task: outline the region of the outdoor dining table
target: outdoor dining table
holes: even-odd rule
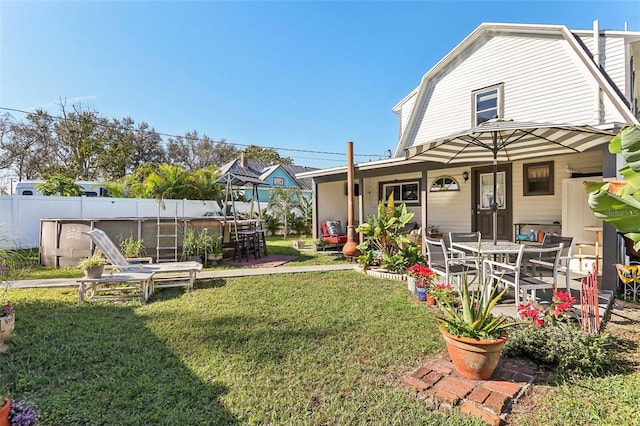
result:
[[[495,245],[490,239],[486,241],[476,242],[452,242],[450,247],[466,252],[471,253],[481,258],[486,258],[493,257],[495,261],[497,257],[505,258],[511,255],[517,255],[521,247],[522,244],[504,240],[498,240]],[[485,274],[484,265],[482,265],[481,271],[483,283],[485,279]]]
[[[473,253],[479,256],[484,257],[492,255],[503,255],[516,254],[520,251],[521,244],[509,241],[498,240],[495,245],[493,241],[469,242],[452,242],[450,247]]]

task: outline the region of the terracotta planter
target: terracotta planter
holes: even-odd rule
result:
[[[432,295],[427,293],[426,299],[427,303],[427,304],[432,306],[437,304],[436,300]]]
[[[500,359],[502,349],[508,337],[505,333],[501,338],[494,340],[482,340],[456,336],[452,335],[440,326],[439,329],[445,341],[448,351],[456,370],[460,376],[475,380],[486,380],[491,377]]]
[[[0,353],[4,353],[8,351],[9,347],[4,344],[4,342],[10,335],[13,331],[15,326],[15,314],[13,313],[6,316],[0,317]]]
[[[11,400],[7,398],[5,398],[3,402],[4,405],[0,406],[0,426],[10,426],[9,418],[9,414],[11,406]]]

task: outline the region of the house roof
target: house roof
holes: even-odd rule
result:
[[[616,109],[625,119],[629,123],[637,124],[638,122],[630,110],[622,96],[592,59],[592,55],[582,43],[578,40],[578,36],[562,25],[542,25],[491,23],[483,23],[469,35],[444,57],[422,77],[420,84],[393,107],[394,112],[399,112],[403,103],[415,96],[416,100],[409,117],[407,125],[397,145],[395,156],[402,156],[410,141],[411,136],[416,127],[420,125],[419,119],[426,104],[431,83],[439,74],[462,56],[466,51],[474,46],[480,39],[497,35],[530,34],[545,36],[554,35],[563,38],[569,47],[568,51],[572,53],[571,58],[585,68],[602,90],[604,94],[608,96]],[[631,37],[640,39],[640,33],[625,32]],[[617,31],[613,36],[621,36]]]
[[[257,180],[265,184],[264,180],[266,179],[279,168],[290,176],[300,189],[307,190],[312,190],[312,181],[310,177],[304,177],[298,178],[295,174],[319,170],[315,168],[303,166],[283,164],[274,164],[261,161],[248,159],[247,162],[247,167],[243,167],[239,159],[234,160],[222,166],[220,169],[222,176],[230,173],[239,178],[249,178],[253,180]],[[251,180],[246,181],[251,182]]]

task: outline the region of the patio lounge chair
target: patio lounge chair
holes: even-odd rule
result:
[[[321,240],[328,244],[334,245],[338,248],[342,247],[346,243],[348,239],[346,233],[343,233],[342,227],[340,221],[323,221],[321,223],[322,233]]]
[[[126,259],[106,233],[99,229],[95,229],[84,233],[91,239],[95,245],[104,255],[112,265],[112,268],[122,272],[139,272],[154,273],[150,282],[149,295],[151,295],[156,288],[171,287],[184,287],[193,288],[197,272],[201,271],[203,266],[201,263],[192,261],[182,262],[158,263],[154,264],[150,263],[132,263]]]

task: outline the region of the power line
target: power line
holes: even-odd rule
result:
[[[235,146],[245,147],[256,146],[265,149],[272,149],[278,151],[286,151],[317,154],[328,155],[346,156],[346,153],[323,151],[310,150],[290,148],[272,147],[265,147],[254,144],[246,144],[234,142],[229,142],[225,140],[216,140],[208,139],[212,142],[217,143],[224,143]],[[0,107],[0,110],[4,110],[26,114],[35,114],[31,112],[14,108],[4,107]],[[166,137],[184,139],[185,136],[164,133],[153,130],[155,134]],[[375,157],[381,159],[384,155],[376,154],[354,154],[355,157],[364,157],[368,158]],[[95,125],[118,130],[118,126],[111,124],[107,124],[94,121]],[[58,121],[68,121],[69,119],[65,117],[50,115],[49,113],[45,112],[51,118]],[[205,138],[200,137],[192,139],[199,141],[203,141]],[[308,158],[306,159],[320,160],[326,160],[317,158]],[[151,130],[144,130],[145,133],[151,133]],[[325,159],[329,161],[339,161],[337,160]],[[163,141],[165,145],[168,143]]]

